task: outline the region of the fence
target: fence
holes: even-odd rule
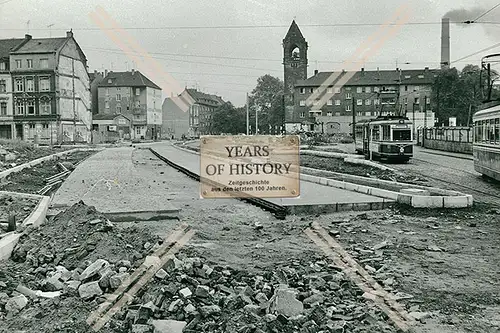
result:
[[[473,136],[473,127],[434,127],[432,128],[422,128],[418,130],[418,144],[426,148],[461,153],[472,154]]]

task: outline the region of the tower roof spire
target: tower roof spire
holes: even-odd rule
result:
[[[294,19],[291,24],[287,33],[285,37],[285,39],[294,37],[297,38],[304,39],[304,38],[297,24]]]

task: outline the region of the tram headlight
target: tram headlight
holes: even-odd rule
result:
[[[399,151],[401,152],[399,153],[404,153],[405,150],[404,147],[400,147]]]

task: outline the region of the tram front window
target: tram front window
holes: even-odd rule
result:
[[[403,129],[405,130],[394,130],[393,133],[393,141],[411,141],[411,130],[407,129]]]

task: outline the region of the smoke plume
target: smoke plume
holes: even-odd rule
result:
[[[495,9],[479,19],[477,24],[473,23],[469,24],[463,22],[469,21],[473,21],[491,8],[472,7],[474,8],[465,9],[465,8],[450,10],[442,17],[449,18],[451,23],[454,23],[461,27],[468,26],[481,25],[487,35],[493,39],[498,40],[500,37],[500,27],[495,25],[487,24],[480,24],[480,22],[485,22],[500,21],[497,18],[500,12],[500,8]]]

